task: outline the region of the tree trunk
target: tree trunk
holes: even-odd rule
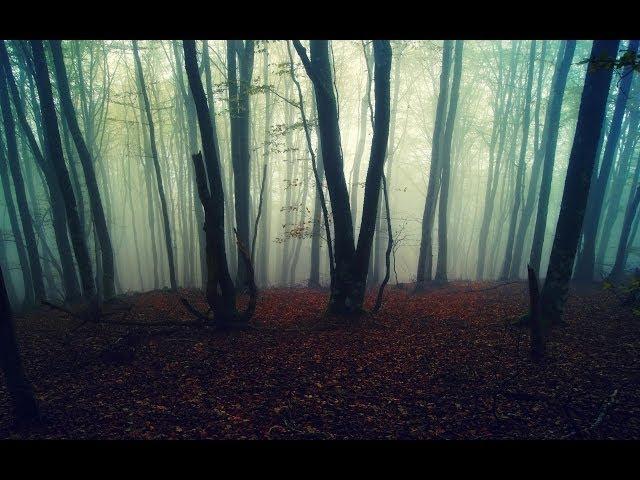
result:
[[[9,171],[4,153],[4,146],[0,135],[0,176],[3,188],[5,203],[10,221],[11,230],[15,241],[23,282],[24,289],[23,308],[27,309],[31,307],[35,304],[34,296],[32,275],[29,263],[27,251],[24,244],[22,233],[19,226],[18,217],[13,199],[9,175]]]
[[[91,211],[96,234],[100,245],[101,258],[103,295],[106,300],[110,299],[115,295],[114,278],[114,258],[112,245],[93,164],[93,160],[81,133],[71,97],[60,41],[53,40],[49,42],[52,54],[56,77],[57,86],[59,91],[61,105],[78,154],[81,162],[86,183]]]
[[[522,263],[525,239],[528,230],[531,223],[531,218],[535,207],[540,180],[540,176],[544,150],[551,126],[548,121],[549,110],[547,109],[545,116],[545,121],[542,134],[542,140],[539,145],[538,139],[539,125],[539,117],[542,98],[542,85],[544,75],[547,41],[543,40],[540,60],[540,64],[537,81],[534,120],[535,125],[534,134],[534,156],[526,199],[522,211],[514,245],[510,277],[515,279],[519,277]]]
[[[138,49],[137,40],[133,40],[132,43],[138,81],[144,103],[145,110],[149,133],[149,141],[151,150],[151,154],[154,167],[160,201],[163,220],[165,242],[167,253],[171,290],[177,290],[174,257],[167,205],[157,153],[154,125],[152,117],[151,110]]]
[[[18,423],[35,420],[39,417],[38,408],[31,385],[24,372],[16,339],[11,308],[2,271],[0,268],[0,366],[4,373],[8,391],[15,417]]]
[[[536,273],[541,271],[542,253],[547,222],[548,206],[551,188],[558,134],[558,127],[560,119],[561,109],[568,74],[575,50],[576,40],[567,40],[565,44],[564,52],[558,52],[557,73],[553,86],[547,119],[550,125],[549,136],[546,141],[541,184],[539,193],[538,204],[533,240],[529,263]]]
[[[320,256],[321,234],[321,224],[323,220],[322,215],[322,201],[319,189],[323,188],[324,178],[324,171],[322,157],[322,144],[321,146],[319,131],[316,131],[317,137],[317,157],[321,160],[317,166],[318,179],[320,186],[316,185],[316,189],[314,206],[311,249],[310,274],[308,285],[311,288],[321,288],[320,275]],[[317,111],[315,99],[315,94],[312,94],[312,111]]]
[[[250,178],[251,170],[249,144],[250,131],[249,126],[250,113],[249,108],[249,91],[251,86],[254,58],[254,40],[245,41],[227,41],[227,60],[229,91],[229,109],[231,120],[232,154],[234,181],[236,221],[239,239],[242,244],[248,248],[250,231]],[[237,280],[238,287],[244,289],[248,287],[248,281],[242,255],[238,255]]]
[[[439,204],[438,231],[438,243],[439,247],[435,280],[440,283],[447,283],[447,216],[451,161],[451,147],[458,103],[459,92],[462,70],[463,40],[457,40],[455,44],[455,56],[451,89],[448,111],[442,143],[441,172],[441,184]]]
[[[224,201],[219,159],[216,150],[211,117],[198,69],[196,55],[195,40],[183,40],[185,66],[188,80],[196,108],[202,141],[202,145],[206,160],[206,174],[200,154],[194,156],[194,165],[198,187],[205,213],[205,221],[204,228],[206,236],[207,283],[206,294],[207,300],[215,315],[223,321],[229,321],[236,318],[236,294],[234,285],[229,272],[226,256],[224,237]]]
[[[614,225],[616,222],[620,210],[623,190],[628,179],[631,163],[631,157],[639,138],[638,131],[640,124],[640,110],[635,110],[630,113],[630,118],[628,132],[624,147],[619,157],[617,173],[613,182],[610,188],[609,202],[604,219],[599,242],[596,263],[602,265],[605,261],[606,255]]]
[[[453,47],[453,41],[445,39],[444,44],[442,66],[440,78],[440,87],[436,111],[433,138],[428,187],[423,214],[421,238],[416,279],[416,288],[421,288],[424,282],[432,279],[433,248],[432,243],[433,224],[435,218],[436,204],[440,186],[441,174],[441,138],[446,120],[446,113],[449,84],[450,69]]]
[[[65,208],[71,241],[74,251],[80,275],[84,296],[89,299],[95,297],[95,286],[90,258],[83,226],[80,222],[76,202],[68,172],[64,160],[54,103],[52,90],[42,41],[32,40],[30,42],[33,55],[36,85],[40,101],[45,140],[49,157],[58,180]]]
[[[530,123],[530,115],[531,95],[533,80],[535,58],[536,42],[534,39],[531,43],[526,87],[525,91],[523,121],[523,133],[516,175],[515,193],[508,234],[507,235],[507,245],[500,278],[505,281],[510,275],[515,232],[516,227],[521,204],[525,170],[525,163]]]
[[[11,69],[7,50],[4,41],[0,41],[0,61],[3,67],[14,107],[23,134],[27,139],[29,147],[38,166],[45,178],[48,189],[52,215],[52,222],[62,270],[62,277],[65,294],[65,300],[73,302],[80,297],[80,290],[73,260],[73,254],[67,234],[67,222],[64,204],[59,184],[52,167],[53,163],[49,158],[50,154],[43,138],[41,141],[47,157],[47,162],[43,155],[27,120],[23,102],[19,94]],[[40,125],[37,120],[39,116],[37,104],[33,102],[36,127]]]
[[[596,240],[604,198],[621,130],[622,122],[634,72],[632,68],[626,67],[623,71],[616,98],[615,107],[599,172],[594,185],[591,189],[584,223],[583,242],[583,248],[575,269],[575,279],[583,282],[591,282],[593,278],[595,265],[595,254]],[[631,40],[628,50],[633,56],[637,53],[639,40]]]
[[[499,182],[503,155],[507,132],[507,119],[511,113],[512,107],[515,78],[517,67],[516,61],[520,43],[512,41],[510,66],[508,71],[504,88],[499,88],[497,93],[499,97],[494,115],[489,156],[489,172],[485,194],[483,217],[478,239],[478,260],[476,273],[479,280],[485,278],[485,266],[487,245],[489,237],[489,232],[494,211],[495,199]],[[508,155],[507,162],[512,157]],[[502,54],[499,59],[502,61]]]
[[[176,59],[176,72],[177,82],[183,98],[186,111],[189,155],[195,154],[198,149],[195,106],[192,98],[188,94],[183,81],[181,64],[179,62],[180,55],[179,54],[178,41],[173,41],[174,55]],[[209,109],[211,113],[212,121],[212,127],[214,131],[214,139],[217,138],[215,124],[215,113],[210,66],[208,47],[205,40],[203,47],[203,66],[207,87],[207,94],[209,97]],[[204,224],[204,211],[199,199],[195,174],[187,164],[192,180],[192,184],[197,188],[193,188],[193,198],[195,217],[198,225]],[[200,253],[200,264],[202,279],[202,285],[206,287],[206,261],[204,253],[206,247],[205,232],[200,228],[197,229],[198,242]],[[217,141],[215,147],[219,158],[219,151]]]
[[[14,119],[12,114],[5,76],[3,72],[4,68],[0,66],[0,99],[7,149],[7,157],[15,192],[17,205],[20,216],[24,238],[28,255],[31,284],[25,284],[25,292],[33,292],[35,299],[38,304],[46,298],[44,280],[31,213],[29,209],[18,153]],[[4,158],[2,168],[6,168]],[[30,293],[25,297],[31,297]]]
[[[394,46],[394,49],[395,61],[393,69],[393,91],[391,105],[390,132],[389,133],[389,144],[387,152],[386,167],[387,170],[386,179],[383,184],[388,194],[392,184],[392,170],[395,151],[396,124],[398,100],[399,96],[401,56],[403,47]],[[381,272],[383,267],[382,262],[382,249],[384,234],[382,207],[382,203],[384,195],[381,194],[378,207],[379,211],[377,219],[373,259],[373,267],[372,284],[378,284],[382,276]],[[395,54],[396,47],[399,53]]]
[[[568,166],[559,216],[545,283],[541,296],[542,314],[545,322],[557,324],[561,319],[568,294],[568,289],[589,192],[591,178],[596,158],[598,141],[605,117],[606,102],[613,72],[611,68],[598,68],[592,64],[586,74],[574,139]],[[594,60],[603,57],[616,58],[620,40],[594,40],[590,58]]]
[[[273,113],[271,102],[271,87],[269,83],[269,56],[268,45],[265,44],[263,48],[263,82],[265,89],[265,119],[263,145],[263,162],[265,166],[264,180],[266,193],[271,191],[271,183],[270,148],[270,132]],[[261,287],[269,284],[269,258],[271,242],[271,195],[266,195],[263,199],[263,214],[261,220],[262,233],[260,236],[260,240],[258,252],[258,270]]]
[[[318,123],[323,151],[323,161],[329,192],[334,221],[335,247],[335,270],[329,309],[335,313],[356,313],[362,310],[367,276],[377,212],[381,182],[388,141],[390,112],[390,88],[391,48],[388,41],[373,41],[375,68],[375,117],[371,152],[365,187],[362,219],[357,248],[354,244],[353,226],[349,204],[349,197],[343,171],[343,162],[341,153],[336,100],[333,84],[328,52],[328,40],[311,40],[311,61],[307,56],[305,50],[297,40],[294,44],[313,83],[317,101]]]
[[[631,234],[632,226],[637,215],[638,203],[640,200],[640,186],[638,183],[640,176],[640,155],[634,175],[632,186],[630,192],[617,248],[615,261],[609,277],[612,281],[617,282],[623,279],[629,249],[633,235]]]

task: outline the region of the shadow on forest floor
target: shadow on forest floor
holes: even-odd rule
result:
[[[0,438],[255,438],[264,439],[423,438],[427,439],[526,438],[640,438],[640,321],[609,292],[601,289],[582,290],[569,298],[565,324],[553,330],[547,359],[541,366],[530,362],[528,330],[511,325],[509,321],[527,311],[527,285],[455,282],[445,287],[413,295],[409,289],[388,288],[382,310],[374,318],[366,317],[342,326],[339,319],[322,317],[328,293],[309,289],[272,289],[261,292],[252,330],[219,332],[205,328],[153,327],[89,324],[73,331],[79,321],[44,307],[15,321],[26,370],[34,385],[45,422],[29,431],[11,432],[6,390],[0,381]],[[137,322],[192,321],[174,293],[156,291],[122,298],[134,305],[128,315]],[[198,291],[180,291],[201,309],[205,303]]]

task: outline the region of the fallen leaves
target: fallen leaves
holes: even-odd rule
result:
[[[74,332],[66,345],[63,341],[78,322],[44,309],[17,320],[17,331],[26,369],[40,401],[46,422],[40,427],[17,435],[29,438],[267,438],[332,439],[355,438],[560,438],[600,422],[590,431],[591,438],[640,438],[640,398],[636,380],[640,372],[640,321],[619,305],[607,290],[581,292],[570,296],[566,324],[554,330],[549,343],[549,358],[540,366],[528,360],[528,330],[509,325],[509,320],[527,311],[527,292],[524,283],[495,288],[488,284],[459,283],[416,295],[388,287],[382,310],[373,319],[366,317],[356,322],[322,316],[327,303],[327,292],[303,289],[274,289],[261,292],[254,320],[258,330],[219,332],[180,328],[167,331],[158,328],[90,324]],[[190,321],[177,296],[186,296],[193,305],[205,310],[205,301],[197,291],[158,291],[127,297],[134,306],[128,314],[135,322]],[[9,429],[8,401],[3,381],[0,385],[0,438],[16,437]],[[607,403],[616,390],[615,402]]]

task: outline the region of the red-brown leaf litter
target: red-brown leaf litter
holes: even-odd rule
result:
[[[143,439],[375,439],[640,438],[640,320],[610,292],[596,287],[570,295],[564,325],[553,328],[545,361],[539,365],[529,360],[529,332],[511,321],[527,311],[527,285],[455,282],[414,295],[409,288],[388,287],[383,308],[377,315],[349,319],[323,316],[328,292],[308,289],[271,289],[261,292],[251,330],[223,330],[178,326],[129,326],[86,323],[47,307],[16,319],[16,327],[26,372],[33,383],[44,420],[38,425],[13,431],[4,381],[0,381],[0,438]],[[183,295],[204,312],[204,300],[199,292],[183,290],[176,294],[158,291],[121,298],[134,306],[126,313],[105,317],[104,321],[153,322],[194,321],[178,300]],[[371,292],[367,305],[371,305],[375,296]]]

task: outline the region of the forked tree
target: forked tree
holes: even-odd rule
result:
[[[354,235],[349,195],[343,169],[343,159],[338,121],[337,104],[334,88],[332,68],[329,55],[329,45],[327,40],[311,40],[310,45],[310,58],[300,41],[294,41],[294,46],[314,87],[318,117],[318,125],[322,147],[322,159],[328,187],[334,223],[334,250],[335,266],[328,311],[341,314],[362,312],[377,212],[378,204],[388,140],[390,113],[390,77],[392,53],[389,41],[377,40],[373,42],[375,103],[374,128],[368,169],[366,179],[361,225],[356,245]]]

